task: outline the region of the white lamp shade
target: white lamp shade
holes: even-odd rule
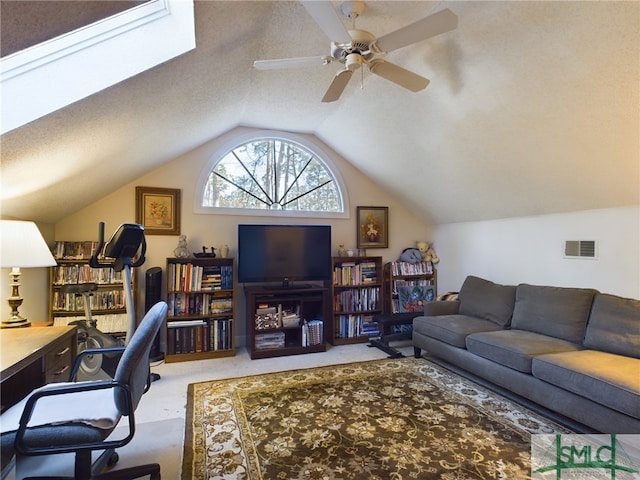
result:
[[[56,262],[43,237],[35,223],[28,221],[0,220],[0,267],[5,268],[12,268],[16,267],[25,268],[55,266]]]

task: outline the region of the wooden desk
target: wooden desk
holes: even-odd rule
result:
[[[75,326],[63,326],[59,327],[34,327],[11,329],[0,329],[0,390],[1,412],[18,402],[34,389],[48,383],[63,381],[67,381],[72,363],[77,353],[77,332]]]

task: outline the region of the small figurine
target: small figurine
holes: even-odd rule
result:
[[[176,258],[188,258],[190,255],[187,245],[186,235],[180,235],[179,238],[177,247],[174,251],[174,254]]]
[[[343,257],[346,256],[347,253],[345,248],[343,244],[339,245],[338,250],[337,252],[339,257]]]

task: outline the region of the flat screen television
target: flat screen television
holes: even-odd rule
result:
[[[331,262],[331,225],[281,225],[239,224],[238,229],[238,281],[242,283],[281,282],[283,286],[296,286],[292,282],[296,282],[330,280],[332,275]]]

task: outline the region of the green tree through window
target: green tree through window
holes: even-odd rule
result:
[[[213,207],[320,212],[343,212],[342,198],[334,177],[325,163],[315,154],[298,144],[285,140],[273,138],[262,138],[244,143],[234,148],[218,161],[209,175],[203,191],[202,207]]]

